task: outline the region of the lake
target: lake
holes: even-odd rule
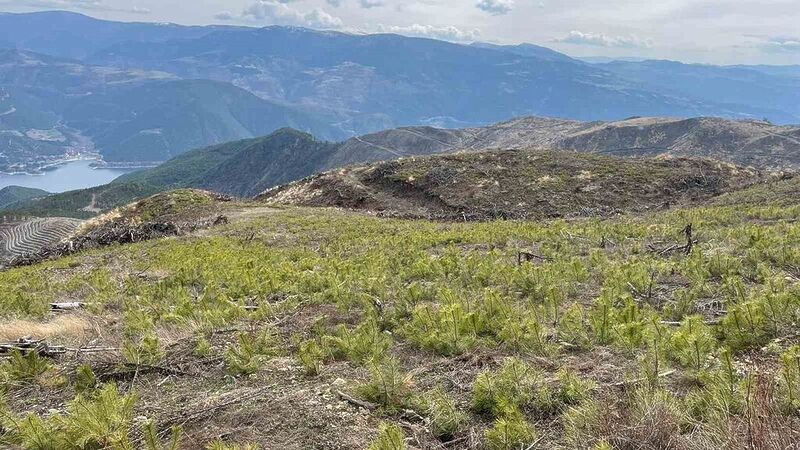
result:
[[[94,161],[82,160],[67,163],[56,168],[45,172],[41,175],[16,175],[0,174],[0,189],[12,185],[41,189],[53,193],[57,193],[71,190],[87,188],[108,183],[123,174],[128,173],[137,169],[109,169],[103,168],[95,169],[90,166]]]

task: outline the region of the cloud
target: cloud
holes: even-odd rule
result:
[[[513,8],[514,4],[513,0],[480,0],[476,7],[481,10],[489,13],[493,15],[504,15],[509,13]]]
[[[653,45],[651,40],[647,39],[643,39],[636,36],[611,36],[600,33],[587,33],[573,30],[565,37],[551,40],[551,42],[572,44],[577,45],[584,45],[606,47],[635,48],[649,48]]]
[[[327,3],[331,6],[335,8],[337,8],[341,6],[342,2],[342,0],[326,0]]]
[[[225,21],[231,21],[236,19],[236,18],[231,12],[227,11],[223,11],[214,15],[214,18],[218,20]]]
[[[414,24],[409,26],[386,26],[381,24],[377,27],[379,32],[388,33],[393,33],[408,36],[417,37],[421,37],[451,41],[460,42],[473,41],[479,38],[481,32],[477,29],[467,30],[462,30],[453,26],[438,27],[429,25]]]
[[[340,28],[344,25],[341,19],[328,13],[321,9],[315,8],[306,12],[299,11],[288,4],[292,0],[258,0],[245,8],[240,15],[235,15],[227,11],[217,13],[214,17],[219,20],[228,21],[245,21],[256,22],[264,24],[298,26],[321,29],[335,29]]]
[[[762,47],[765,51],[772,52],[800,52],[800,37],[774,37],[769,39],[763,43]]]
[[[23,6],[39,8],[62,9],[74,9],[90,11],[102,11],[141,14],[145,15],[152,13],[149,9],[136,6],[128,7],[117,7],[106,4],[104,0],[13,0],[11,1],[0,1],[0,5],[7,4],[12,4],[15,6]]]
[[[359,3],[362,8],[369,9],[384,6],[385,4],[383,0],[359,0]]]

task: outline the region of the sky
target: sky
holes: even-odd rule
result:
[[[388,32],[460,42],[482,41],[503,44],[530,43],[549,47],[573,56],[636,57],[716,64],[800,64],[800,0],[472,0],[114,0],[0,0],[0,11],[19,12],[57,9],[74,11],[105,19],[129,21],[170,22],[182,24],[231,24],[252,26],[291,25],[358,33]]]

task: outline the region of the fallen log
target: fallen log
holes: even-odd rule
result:
[[[29,337],[23,337],[16,341],[3,343],[0,343],[0,355],[6,355],[16,351],[24,355],[34,352],[42,356],[53,357],[57,355],[66,353],[66,347],[50,345],[45,341],[41,340],[34,340]]]
[[[63,302],[61,303],[50,303],[50,307],[52,311],[64,311],[75,310],[84,308],[88,304],[81,302]]]

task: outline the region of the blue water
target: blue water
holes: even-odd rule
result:
[[[0,189],[7,186],[12,185],[42,189],[52,193],[56,193],[96,186],[108,183],[121,175],[132,171],[134,169],[94,169],[90,167],[93,161],[73,161],[60,166],[53,170],[46,171],[41,175],[16,175],[0,174]]]

